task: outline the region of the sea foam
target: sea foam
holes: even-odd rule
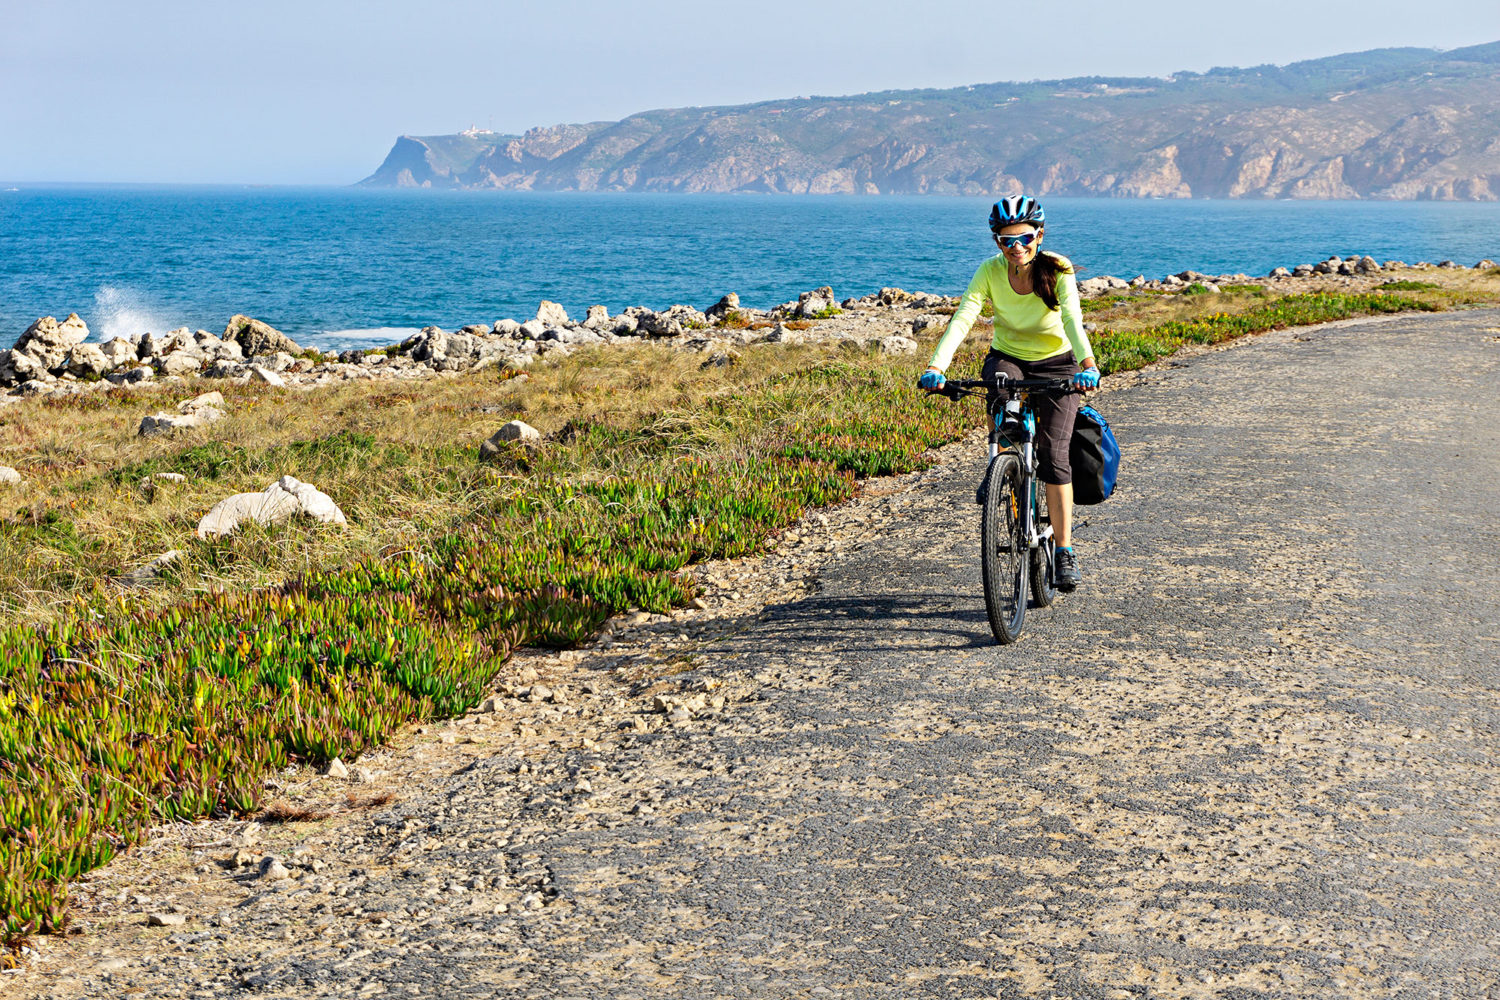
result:
[[[397,344],[412,335],[420,332],[420,328],[412,327],[377,327],[326,331],[301,337],[297,340],[304,346],[317,347],[321,349],[343,349],[362,346],[384,346]]]
[[[147,332],[164,333],[183,324],[168,322],[138,291],[113,285],[103,285],[94,294],[94,312],[92,333],[102,342],[117,337],[136,337]]]

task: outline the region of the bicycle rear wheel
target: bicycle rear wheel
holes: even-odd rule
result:
[[[1026,609],[1026,589],[1029,553],[1023,530],[1023,508],[1022,479],[1019,459],[1014,453],[1004,452],[990,463],[981,525],[982,571],[986,607],[993,634],[1000,644],[1011,644],[1020,636]]]

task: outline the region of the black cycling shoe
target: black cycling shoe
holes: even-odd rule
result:
[[[983,506],[987,499],[989,480],[988,473],[981,480],[980,485],[976,488],[975,499],[975,503],[981,506]]]
[[[1055,552],[1054,569],[1054,581],[1058,590],[1069,592],[1074,591],[1081,581],[1081,577],[1074,554],[1071,549],[1059,548]]]

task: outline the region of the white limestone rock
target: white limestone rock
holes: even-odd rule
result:
[[[522,421],[513,420],[503,426],[480,446],[480,459],[485,460],[492,459],[507,450],[510,445],[519,444],[528,447],[538,447],[541,442],[540,432]]]
[[[21,476],[16,469],[8,466],[0,466],[0,485],[18,485],[23,481]]]
[[[494,334],[490,327],[472,326],[453,333],[447,333],[435,327],[425,329],[411,347],[411,358],[436,371],[461,371],[495,363],[506,353],[513,350],[513,343],[505,338]]]
[[[568,325],[570,321],[564,307],[557,303],[549,300],[543,300],[539,306],[535,319],[545,326],[554,327]]]
[[[797,345],[805,343],[807,338],[801,331],[793,330],[779,322],[760,339],[766,343],[779,343],[791,345]]]
[[[710,320],[717,321],[722,320],[727,314],[740,310],[740,300],[737,293],[731,292],[724,296],[706,310],[705,314]]]
[[[177,413],[160,412],[143,417],[138,430],[139,436],[147,437],[174,432],[202,428],[225,417],[224,411],[212,405],[203,405]]]
[[[155,365],[158,372],[165,376],[184,375],[198,372],[204,363],[204,358],[199,353],[182,350],[176,350],[157,359]]]
[[[152,380],[155,376],[155,370],[146,365],[138,365],[131,367],[127,367],[110,375],[110,380],[123,384],[137,384]]]
[[[134,361],[138,358],[136,343],[125,338],[116,337],[99,345],[99,349],[109,365],[109,370]]]
[[[197,330],[193,335],[193,343],[197,351],[210,361],[243,361],[244,354],[238,342],[223,340],[206,330]]]
[[[879,339],[878,343],[881,353],[896,355],[907,355],[916,353],[918,349],[917,342],[907,337],[895,335]]]
[[[690,331],[703,329],[709,326],[708,316],[689,306],[676,304],[661,312],[653,312],[646,310],[636,317],[638,325],[637,329],[655,337],[673,337],[680,336]],[[617,325],[615,332],[620,333]]]
[[[24,383],[49,381],[52,377],[44,362],[31,355],[13,349],[9,353],[6,368],[8,372],[7,382]]]
[[[271,386],[284,387],[287,383],[278,373],[262,365],[252,365],[249,369],[249,374],[252,381],[258,381]]]
[[[80,378],[101,377],[116,366],[106,356],[99,345],[84,343],[73,347],[67,356],[66,369],[68,373]]]
[[[178,410],[182,413],[190,413],[202,408],[209,407],[221,408],[226,404],[222,395],[219,391],[209,391],[201,394],[191,399],[183,401],[178,404]]]
[[[300,354],[303,349],[291,339],[263,322],[247,316],[237,314],[231,318],[220,340],[236,342],[246,358],[279,352]]]
[[[347,524],[347,518],[330,497],[309,483],[304,483],[290,476],[284,476],[262,493],[238,493],[221,501],[200,520],[196,532],[200,540],[232,534],[249,520],[263,524],[279,523],[300,513],[322,523]]]
[[[60,372],[66,365],[68,356],[72,349],[86,340],[89,334],[86,324],[75,314],[71,314],[60,324],[52,317],[43,317],[34,322],[20,337],[12,349],[13,361],[15,355],[23,355],[32,359],[48,371]]]
[[[262,524],[269,524],[286,520],[295,514],[299,508],[295,498],[282,492],[269,491],[258,493],[245,493],[235,494],[219,502],[200,520],[196,530],[197,536],[202,539],[232,534],[244,523],[252,520]]]
[[[836,307],[837,300],[831,286],[823,286],[817,289],[801,294],[794,310],[796,317],[809,318]]]

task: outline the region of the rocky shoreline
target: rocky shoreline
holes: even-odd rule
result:
[[[61,322],[46,316],[32,324],[10,350],[0,351],[0,405],[35,396],[179,384],[191,376],[305,389],[357,379],[380,380],[419,379],[495,367],[518,372],[592,346],[659,344],[706,354],[705,364],[731,364],[738,348],[761,343],[843,343],[900,355],[917,351],[916,334],[945,323],[958,298],[890,287],[858,298],[837,299],[831,286],[823,286],[766,311],[745,306],[733,292],[703,310],[678,303],[661,312],[635,305],[613,315],[602,305],[591,306],[582,320],[575,320],[557,303],[543,300],[533,319],[467,325],[451,332],[431,325],[396,345],[368,350],[320,351],[305,348],[265,323],[244,315],[234,315],[221,335],[185,327],[162,334],[149,332],[90,344],[88,326],[74,313]],[[1105,276],[1085,278],[1078,283],[1083,298],[1138,293],[1219,293],[1224,286],[1257,284],[1285,291],[1356,286],[1392,271],[1463,268],[1454,262],[1407,264],[1358,255],[1275,269],[1262,279],[1242,274],[1209,275],[1189,269],[1160,279]],[[1475,269],[1494,268],[1493,260],[1481,260]]]

